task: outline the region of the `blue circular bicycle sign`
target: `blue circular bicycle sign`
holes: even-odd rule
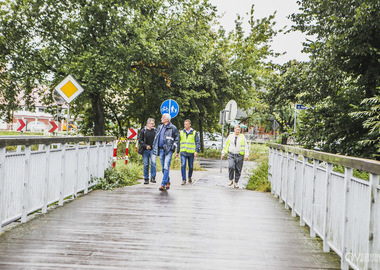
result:
[[[161,106],[161,114],[168,113],[170,114],[171,118],[173,118],[177,116],[179,112],[179,106],[177,102],[173,100],[169,99],[163,102]]]

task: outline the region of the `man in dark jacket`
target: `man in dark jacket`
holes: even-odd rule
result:
[[[161,119],[162,123],[158,126],[153,144],[153,154],[159,156],[161,164],[163,174],[163,178],[160,189],[161,190],[170,189],[170,184],[169,169],[172,156],[175,150],[179,143],[179,133],[177,128],[170,121],[171,119],[170,114],[164,113]]]
[[[148,118],[146,127],[142,128],[139,134],[138,139],[139,143],[143,150],[142,154],[143,162],[144,184],[149,184],[149,163],[151,166],[150,170],[151,172],[151,182],[156,183],[155,179],[156,175],[156,160],[157,156],[153,154],[153,143],[155,136],[156,131],[155,126],[155,120],[152,118]]]

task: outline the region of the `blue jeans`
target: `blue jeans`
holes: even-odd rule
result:
[[[188,160],[189,171],[188,172],[188,178],[191,178],[193,173],[193,169],[194,155],[185,155],[181,154],[181,168],[182,180],[185,181],[186,181],[186,164]]]
[[[174,151],[169,151],[169,153],[165,155],[164,149],[159,149],[159,156],[161,164],[163,175],[162,186],[165,186],[169,181],[170,183],[169,170],[169,169],[173,152]]]
[[[149,179],[149,162],[151,166],[150,170],[151,172],[151,178],[155,178],[156,176],[156,155],[154,155],[152,150],[147,150],[147,149],[143,151],[142,159],[143,157],[143,167],[144,179]]]

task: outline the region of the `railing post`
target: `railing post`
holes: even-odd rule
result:
[[[280,172],[279,193],[279,202],[282,203],[284,202],[282,198],[283,192],[283,179],[284,175],[283,173],[284,157],[284,151],[280,150],[278,151],[280,151],[279,155],[280,159],[279,174]]]
[[[377,204],[378,204],[377,197],[377,187],[379,184],[379,176],[380,175],[370,174],[370,180],[369,178],[370,184],[370,192],[369,196],[370,200],[370,214],[369,231],[368,252],[370,258],[375,256],[374,252],[374,236],[378,237],[375,233],[375,225],[376,213],[379,209],[376,208]],[[363,268],[374,269],[379,269],[375,267],[375,262],[376,264],[380,263],[380,262],[376,262],[375,260],[370,260],[366,266]]]
[[[302,176],[301,193],[301,199],[300,216],[300,226],[305,226],[304,215],[304,188],[305,184],[306,166],[307,162],[308,164],[308,159],[307,157],[303,157],[302,172]]]
[[[326,252],[330,252],[330,248],[328,244],[328,223],[329,219],[328,218],[329,214],[329,210],[330,190],[330,182],[331,174],[333,170],[333,164],[329,163],[326,163],[326,167],[325,186],[325,190],[324,211],[323,232],[323,251]]]
[[[272,194],[276,193],[274,191],[273,174],[273,163],[274,153],[273,148],[270,147],[269,150],[268,170],[269,170],[268,176],[268,180],[271,184],[271,192]]]
[[[312,187],[312,200],[311,215],[310,237],[316,237],[315,226],[315,189],[317,173],[318,168],[319,164],[319,160],[315,160],[314,158],[313,163],[313,168]]]
[[[100,148],[99,141],[96,142],[97,156],[97,173],[96,177],[100,177],[100,169],[102,168],[99,168],[100,166],[99,167],[100,163]]]
[[[351,183],[351,179],[353,174],[353,170],[354,169],[345,167],[344,188],[344,209],[343,214],[344,212],[342,223],[342,235],[343,237],[342,242],[342,246],[341,269],[348,270],[349,268],[346,258],[348,246],[347,248],[347,241],[349,233],[348,232],[349,217],[348,215],[349,211],[348,207],[349,203],[349,195]]]
[[[60,192],[59,205],[61,206],[63,205],[64,195],[64,188],[66,173],[66,151],[67,145],[66,143],[62,143],[61,146],[61,175],[60,188]]]
[[[297,163],[299,155],[298,154],[294,154],[294,159],[293,176],[293,198],[292,211],[291,215],[294,217],[296,217],[296,209],[295,211],[296,203],[296,185],[297,175],[296,177],[297,171]]]
[[[91,142],[87,142],[86,144],[87,154],[86,171],[86,178],[84,194],[87,194],[88,192],[89,183],[91,179],[90,172],[90,154],[91,146]]]
[[[25,153],[24,164],[25,164],[24,171],[24,179],[23,198],[23,208],[21,220],[22,223],[26,222],[29,208],[29,198],[30,172],[30,164],[31,146],[26,144],[25,149]]]
[[[75,176],[74,189],[73,198],[77,198],[77,194],[79,178],[79,144],[77,141],[75,144]]]
[[[274,149],[273,166],[273,173],[272,177],[274,184],[274,197],[277,198],[278,198],[278,184],[279,182],[278,177],[278,173],[279,155],[279,151],[278,149]]]
[[[275,189],[274,177],[274,159],[275,155],[274,150],[273,148],[270,148],[269,161],[269,166],[270,174],[269,172],[268,177],[270,180],[271,192],[274,196],[275,193]]]
[[[105,141],[103,142],[104,150],[103,152],[104,156],[104,170],[108,168],[108,166],[109,162],[107,156],[107,142]]]
[[[285,163],[285,171],[284,173],[286,186],[285,187],[285,209],[287,209],[288,211],[289,207],[288,203],[289,201],[289,197],[288,193],[289,191],[288,187],[289,183],[289,162],[291,157],[291,153],[289,152],[284,151],[284,158],[286,158]]]
[[[45,152],[46,150],[45,159],[45,177],[43,195],[43,202],[42,213],[46,213],[47,211],[48,202],[49,188],[49,182],[50,174],[49,176],[50,170],[50,144],[45,144]]]
[[[1,147],[0,150],[0,234],[2,230],[2,228],[3,216],[5,200],[4,201],[5,192],[4,187],[5,189],[5,167],[6,151],[6,147]]]

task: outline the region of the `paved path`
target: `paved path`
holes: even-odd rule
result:
[[[212,169],[195,173],[196,184],[181,186],[179,171],[171,171],[172,187],[167,193],[158,191],[159,184],[139,185],[117,189],[112,191],[94,191],[32,220],[9,231],[0,236],[0,269],[290,269],[339,269],[339,258],[332,254],[323,253],[320,241],[310,238],[307,229],[300,227],[298,221],[290,216],[290,214],[272,195],[227,187],[226,168],[221,175],[218,169]]]

